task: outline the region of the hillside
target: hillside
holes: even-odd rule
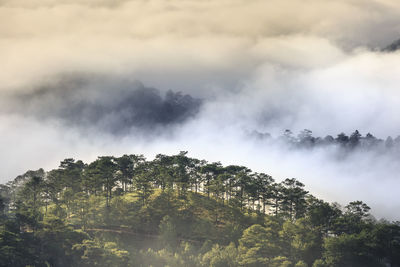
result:
[[[291,177],[279,183],[267,174],[254,172],[243,166],[225,166],[188,157],[186,151],[175,155],[157,155],[154,160],[146,160],[142,155],[125,155],[121,157],[101,157],[88,164],[71,159],[64,159],[58,168],[47,172],[42,169],[27,172],[0,187],[1,202],[0,266],[277,266],[339,266],[400,266],[400,226],[399,222],[376,221],[371,214],[368,205],[357,199],[344,207],[318,199],[305,190],[303,183]]]

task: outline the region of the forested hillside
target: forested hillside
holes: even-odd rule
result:
[[[42,169],[28,172],[1,186],[0,266],[216,266],[269,266],[273,267],[370,266],[400,266],[400,223],[374,219],[367,204],[356,200],[343,207],[338,204],[325,202],[308,193],[301,182],[291,177],[279,183],[267,174],[254,172],[243,166],[225,166],[188,157],[186,151],[175,155],[157,155],[154,160],[146,160],[142,155],[125,155],[121,157],[100,157],[89,164],[71,159],[64,159],[58,168],[47,172]]]
[[[350,153],[355,151],[370,152],[377,152],[381,154],[390,153],[397,155],[400,151],[400,136],[393,138],[389,136],[384,140],[376,137],[372,134],[368,133],[364,136],[357,130],[348,135],[342,132],[333,137],[331,134],[324,137],[317,137],[313,136],[313,132],[307,128],[301,131],[296,135],[291,130],[287,129],[279,136],[274,138],[271,134],[257,131],[252,131],[248,135],[258,140],[270,142],[271,144],[286,145],[290,148],[299,149],[325,148],[330,147],[336,147],[341,152],[348,152]]]

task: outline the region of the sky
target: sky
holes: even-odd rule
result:
[[[306,189],[318,197],[343,204],[360,199],[371,206],[376,217],[400,220],[396,212],[400,207],[398,195],[400,166],[395,157],[374,152],[356,153],[340,160],[332,149],[319,149],[311,151],[292,151],[283,146],[254,140],[247,133],[254,130],[279,136],[287,128],[296,133],[303,129],[311,129],[316,136],[335,135],[341,132],[349,134],[357,129],[364,135],[369,132],[383,139],[400,135],[400,52],[381,50],[400,38],[400,2],[392,0],[339,0],[335,1],[317,0],[214,0],[116,0],[62,0],[0,0],[0,159],[2,163],[0,182],[5,182],[30,169],[55,168],[62,159],[71,157],[88,162],[101,155],[144,154],[150,159],[159,153],[174,154],[186,149],[190,156],[223,163],[245,165],[256,171],[271,174],[279,181],[292,176],[306,184]]]

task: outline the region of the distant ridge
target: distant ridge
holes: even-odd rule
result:
[[[387,52],[393,52],[400,49],[400,39],[397,39],[397,40],[391,43],[391,44],[386,47],[382,49],[382,51]]]

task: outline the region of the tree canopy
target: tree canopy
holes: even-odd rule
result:
[[[305,189],[305,185],[293,177],[277,182],[268,174],[254,172],[244,166],[229,165],[192,158],[183,151],[175,155],[157,155],[154,160],[147,160],[143,155],[103,156],[90,163],[85,163],[71,158],[63,160],[58,168],[48,171],[41,169],[27,172],[0,187],[0,266],[280,266],[296,267],[313,266],[400,266],[400,223],[374,219],[367,204],[359,200],[353,201],[344,207],[326,202],[313,196]],[[304,131],[298,136],[306,142],[312,143],[311,131]],[[360,136],[356,132],[346,142],[357,143]],[[288,131],[285,138],[294,138]]]

